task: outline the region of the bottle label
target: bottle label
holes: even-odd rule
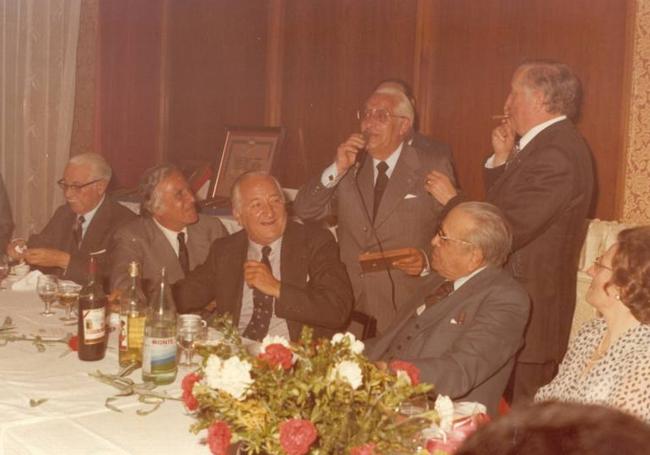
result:
[[[85,344],[94,344],[102,342],[105,336],[106,331],[105,308],[96,308],[83,311],[83,339]]]
[[[129,343],[128,334],[129,326],[128,322],[129,320],[128,315],[124,314],[120,315],[120,319],[119,346],[119,351],[124,352],[128,351],[129,347]]]
[[[154,337],[145,337],[144,341],[143,362],[143,373],[149,375],[165,374],[174,371],[176,367],[176,355],[177,349],[175,337],[166,337],[162,338]]]

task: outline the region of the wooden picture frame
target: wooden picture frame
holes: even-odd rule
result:
[[[251,127],[227,126],[225,141],[217,170],[208,190],[208,198],[215,199],[229,199],[232,186],[237,178],[243,173],[253,171],[263,171],[271,173],[272,171],[274,157],[284,138],[284,127]]]

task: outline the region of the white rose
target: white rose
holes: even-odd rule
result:
[[[343,340],[347,338],[349,341],[350,350],[356,354],[361,354],[365,348],[364,343],[356,339],[355,335],[349,332],[344,333],[338,333],[333,336],[331,340],[333,344],[339,344],[343,342]]]
[[[438,395],[435,403],[434,408],[438,415],[440,419],[439,427],[444,431],[447,432],[451,431],[453,425],[454,411],[454,405],[451,399],[447,396],[442,395]]]
[[[400,381],[402,381],[407,383],[412,386],[412,382],[410,377],[406,371],[402,370],[397,370],[396,375],[398,383]]]
[[[363,382],[363,377],[361,369],[357,363],[353,361],[345,360],[338,363],[331,371],[329,377],[330,380],[340,379],[346,382],[355,390],[361,386]]]
[[[240,360],[238,357],[234,356],[224,361],[217,356],[211,355],[208,360],[204,369],[206,383],[209,387],[229,393],[235,398],[239,400],[244,398],[248,389],[253,383],[250,373],[252,366],[249,362]]]
[[[289,349],[290,349],[290,345],[287,339],[283,337],[279,336],[266,335],[263,340],[260,351],[261,353],[265,353],[267,346],[274,344],[279,344]]]

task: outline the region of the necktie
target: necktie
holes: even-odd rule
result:
[[[273,312],[274,297],[263,293],[257,289],[253,289],[253,314],[251,320],[243,333],[243,337],[255,340],[261,342],[267,334]],[[272,249],[267,245],[262,248],[262,257],[260,262],[272,270],[268,259]]]
[[[374,189],[373,217],[373,221],[376,217],[377,213],[380,202],[383,194],[388,183],[388,177],[386,173],[388,166],[384,161],[380,161],[376,166],[377,170],[378,171]]]
[[[85,221],[84,215],[79,215],[76,219],[73,225],[73,236],[76,248],[79,249],[83,238],[83,224]]]
[[[452,293],[454,289],[453,286],[453,282],[447,280],[440,284],[440,285],[432,294],[428,295],[425,299],[426,309],[436,304],[444,299]]]
[[[180,264],[185,276],[189,274],[190,270],[189,261],[189,254],[186,246],[185,239],[185,232],[181,232],[177,234],[179,248],[179,252],[178,256]]]
[[[506,165],[506,169],[516,160],[520,151],[519,141],[516,141],[512,151],[507,160],[505,164]]]

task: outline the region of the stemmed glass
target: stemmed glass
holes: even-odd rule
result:
[[[3,282],[8,275],[9,273],[9,260],[7,256],[3,254],[0,254],[0,289],[5,289]]]
[[[42,275],[38,277],[36,289],[39,296],[45,304],[45,310],[39,314],[47,317],[51,316],[55,313],[51,311],[51,304],[57,299],[58,281],[57,277],[53,275]]]
[[[178,315],[177,336],[177,344],[185,354],[184,356],[185,360],[184,362],[179,362],[179,366],[192,367],[198,365],[198,364],[192,361],[194,349],[196,343],[205,340],[206,336],[206,322],[201,319],[199,315],[190,314]]]
[[[62,281],[64,280],[58,282],[58,297],[60,302],[64,305],[65,311],[65,315],[59,319],[65,322],[70,322],[78,320],[72,316],[72,307],[77,305],[81,286],[74,282],[70,281]]]

